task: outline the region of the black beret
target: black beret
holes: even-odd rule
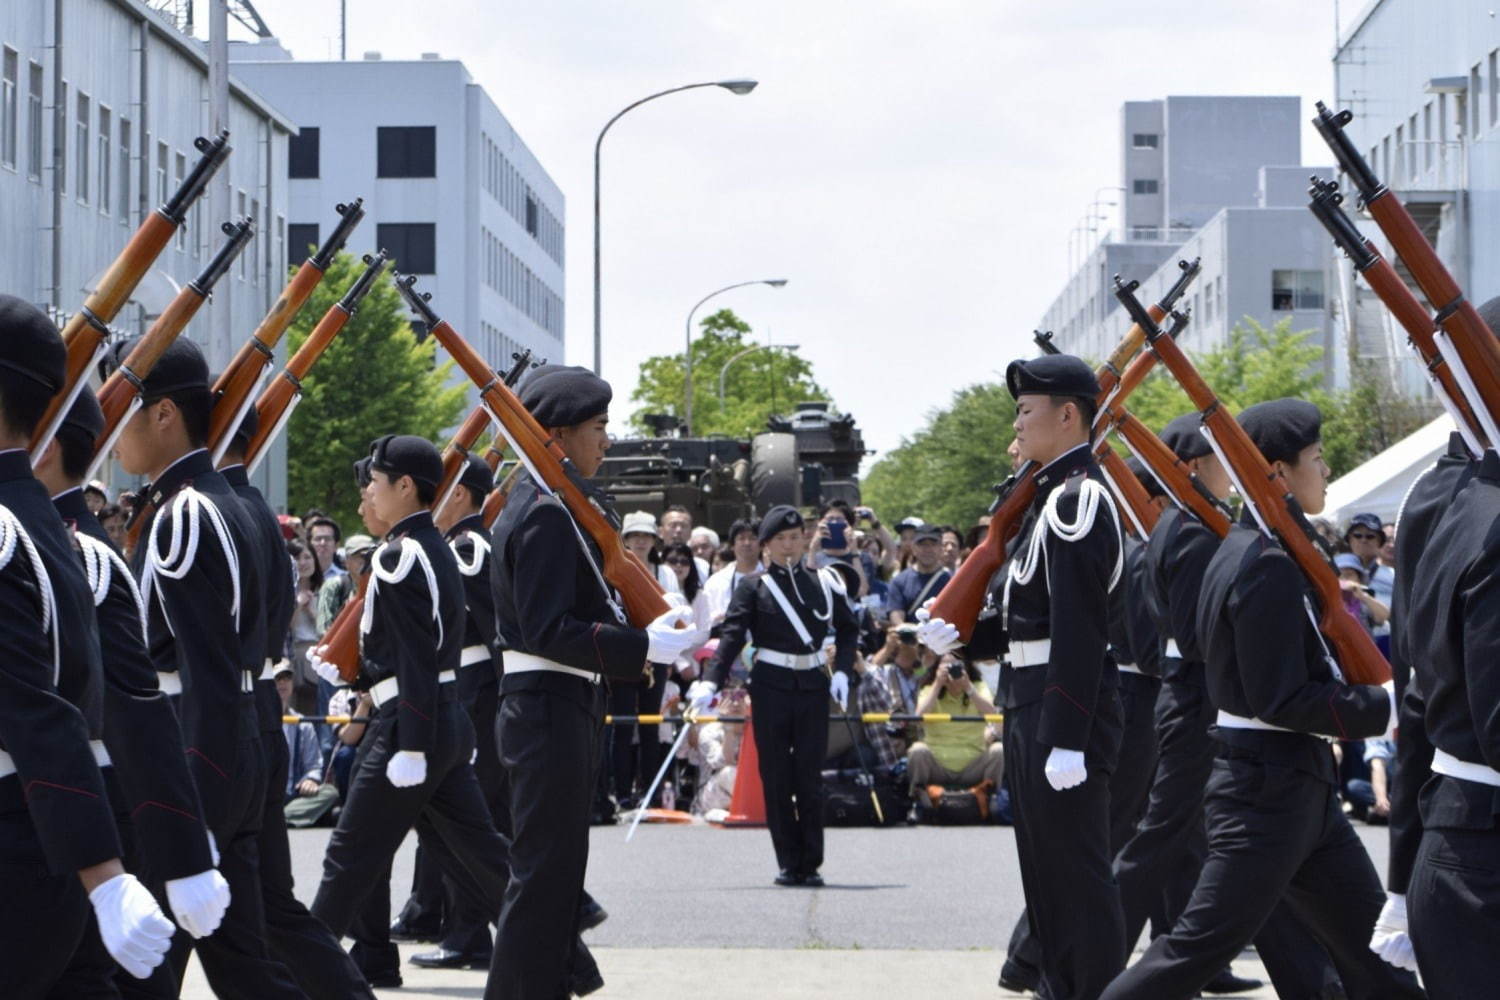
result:
[[[939,526],[933,525],[924,525],[916,528],[911,540],[914,543],[924,541],[934,541],[941,542],[942,538],[942,531]]]
[[[149,400],[158,399],[193,390],[207,391],[211,385],[209,369],[201,348],[193,341],[180,335],[165,350],[143,381],[143,398]],[[106,377],[119,367],[143,338],[137,337],[115,344],[100,366]]]
[[[759,538],[759,522],[752,519],[737,519],[732,524],[726,537],[727,542],[732,545],[736,537],[743,532],[748,532]]]
[[[354,476],[357,486],[362,490],[371,483],[371,469],[372,459],[367,456],[353,462],[353,468]]]
[[[780,532],[795,528],[801,530],[804,526],[804,519],[800,512],[788,505],[778,505],[771,508],[761,520],[758,537],[762,543],[766,543]]]
[[[443,478],[443,463],[437,448],[427,439],[412,435],[387,435],[372,441],[370,470],[384,472],[393,479],[409,475],[414,481],[425,482],[436,488]]]
[[[11,295],[0,295],[0,367],[25,376],[55,394],[63,388],[66,369],[66,349],[57,328],[45,314],[30,303]]]
[[[521,385],[518,398],[543,428],[570,427],[605,413],[612,401],[612,389],[608,383],[585,367],[548,364],[533,369]]]
[[[460,474],[460,484],[472,490],[481,500],[488,495],[494,487],[494,475],[484,460],[477,455],[469,454],[466,458]]]
[[[1153,498],[1166,495],[1164,490],[1155,476],[1146,465],[1133,455],[1125,459],[1125,464],[1149,496]]]
[[[1160,435],[1161,439],[1176,455],[1179,459],[1185,462],[1210,454],[1212,450],[1210,443],[1200,431],[1202,420],[1200,412],[1194,411],[1175,418],[1166,425]]]
[[[1321,413],[1314,404],[1300,399],[1283,398],[1252,405],[1240,413],[1238,421],[1268,462],[1282,461],[1294,462],[1302,450],[1321,439]]]
[[[1011,362],[1006,371],[1006,385],[1014,399],[1027,394],[1044,394],[1082,397],[1092,401],[1097,398],[1100,388],[1094,372],[1084,361],[1072,355],[1058,354]]]
[[[104,416],[96,395],[86,387],[78,395],[59,427],[59,433],[70,432],[91,444],[95,442],[104,428]]]

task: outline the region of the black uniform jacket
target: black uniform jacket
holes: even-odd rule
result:
[[[260,674],[265,656],[264,590],[253,540],[257,529],[227,481],[213,467],[206,449],[184,455],[164,471],[146,494],[156,507],[131,558],[147,604],[148,648],[157,672],[179,672],[183,691],[179,707],[186,750],[209,827],[217,828],[229,822],[231,764],[242,736],[237,721],[246,707],[253,712],[253,696],[242,693],[243,671]]]
[[[440,673],[458,670],[464,639],[464,610],[463,585],[452,554],[433,522],[429,511],[423,510],[409,515],[395,524],[374,554],[361,627],[362,674],[371,686],[393,676],[398,679],[396,750],[426,753],[432,749],[440,694]]]
[[[763,573],[742,579],[736,588],[723,621],[718,647],[704,674],[706,679],[720,686],[747,643],[753,642],[757,648],[792,654],[813,653],[820,649],[831,634],[835,645],[833,668],[842,671],[851,671],[859,639],[859,622],[840,589],[836,589],[830,576],[827,597],[819,575],[798,562],[793,568],[773,563]],[[802,622],[812,642],[804,642],[764,583],[766,579],[773,579]],[[827,675],[819,670],[778,671],[775,676],[787,682],[787,689],[798,688],[800,681],[827,687]]]
[[[260,491],[249,482],[244,465],[233,465],[220,470],[248,514],[256,529],[252,545],[257,554],[263,580],[266,624],[266,660],[280,660],[286,645],[286,640],[296,603],[297,570],[286,547],[286,543],[276,516]],[[282,705],[273,679],[258,679],[255,686],[257,715],[262,733],[281,733]]]
[[[584,556],[572,520],[561,501],[540,491],[528,472],[520,475],[493,529],[491,580],[497,638],[501,649],[532,654],[566,666],[628,681],[640,681],[649,643],[645,631],[618,622],[595,575]],[[583,537],[597,565],[603,568],[602,554],[586,533]],[[504,689],[512,691],[522,675],[505,675]]]
[[[1153,597],[1152,604],[1162,642],[1173,639],[1184,663],[1201,664],[1205,658],[1197,627],[1197,613],[1204,572],[1219,547],[1220,539],[1195,517],[1174,506],[1165,510],[1159,518],[1145,549],[1145,569]]]
[[[1382,735],[1390,718],[1390,698],[1380,686],[1346,684],[1334,675],[1304,604],[1308,589],[1298,565],[1275,543],[1242,521],[1224,539],[1205,571],[1197,619],[1198,636],[1206,657],[1206,683],[1211,702],[1222,711],[1282,727],[1292,732],[1216,728],[1213,735],[1222,742],[1251,746],[1268,760],[1298,769],[1335,784],[1333,757],[1323,741],[1306,734],[1321,734],[1347,741]]]
[[[1099,695],[1118,687],[1118,674],[1106,653],[1111,591],[1120,584],[1123,571],[1121,532],[1103,478],[1086,445],[1080,445],[1049,463],[1036,476],[1037,491],[1011,553],[1010,570],[1001,585],[1010,587],[1006,628],[1009,643],[1046,639],[1051,641],[1048,666],[1010,669],[1005,707],[1016,708],[1043,701],[1038,740],[1046,746],[1082,751],[1087,749]]]
[[[18,523],[0,524],[0,745],[10,756],[17,773],[0,779],[0,813],[28,815],[52,872],[60,875],[121,856],[121,848],[103,778],[87,741],[102,736],[103,679],[93,600],[74,543],[41,483],[32,474],[28,452],[18,449],[0,452],[0,504]],[[53,606],[44,612],[44,593],[50,590]],[[41,573],[33,567],[30,549],[35,551]],[[44,630],[44,613],[52,617]],[[54,660],[54,638],[60,644]]]
[[[1481,461],[1476,475],[1459,493],[1439,523],[1416,569],[1412,590],[1412,621],[1420,624],[1407,641],[1415,662],[1422,664],[1426,730],[1434,747],[1464,761],[1500,770],[1500,456],[1489,450]],[[1500,788],[1463,780],[1428,783],[1422,794],[1422,816],[1426,826],[1493,830],[1500,813]]]
[[[1161,676],[1161,644],[1150,606],[1148,575],[1144,543],[1128,536],[1125,540],[1125,563],[1123,583],[1112,592],[1119,605],[1119,623],[1111,627],[1110,644],[1125,661],[1132,663],[1145,675],[1155,677]]]
[[[464,647],[482,646],[489,651],[494,665],[490,680],[498,676],[500,667],[495,628],[494,599],[491,587],[491,563],[492,539],[481,514],[476,513],[462,519],[451,527],[445,537],[453,553],[462,579],[466,612],[464,635]],[[465,670],[459,677],[459,698],[470,698],[486,680],[472,670]]]
[[[140,849],[152,873],[167,881],[205,871],[212,865],[198,793],[189,770],[180,725],[168,697],[159,690],[156,672],[147,651],[139,589],[103,528],[86,503],[80,487],[52,498],[55,509],[78,535],[90,538],[101,556],[88,574],[94,597],[103,667],[103,738],[112,760],[122,801],[113,805],[130,817],[138,830]]]

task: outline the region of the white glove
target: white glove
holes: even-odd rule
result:
[[[916,620],[920,623],[925,623],[931,618],[931,608],[937,598],[933,597],[928,599],[920,606],[915,615]]]
[[[710,707],[714,696],[717,692],[717,685],[711,681],[699,680],[689,686],[685,698],[689,704],[688,710],[690,714],[697,715]]]
[[[1387,899],[1374,926],[1369,948],[1385,961],[1394,966],[1416,972],[1418,968],[1411,942],[1407,932],[1408,926],[1405,895],[1387,892]]]
[[[848,675],[840,671],[835,671],[831,679],[830,686],[830,695],[842,706],[846,706],[849,694],[849,682]]]
[[[917,640],[939,655],[945,654],[962,645],[959,630],[942,619],[929,619],[922,622],[917,629]],[[920,610],[918,616],[922,616]]]
[[[211,868],[195,875],[167,881],[165,885],[168,902],[178,925],[194,938],[206,937],[217,929],[229,905],[230,891],[228,883],[216,869]]]
[[[165,957],[175,928],[162,912],[156,901],[145,887],[132,875],[125,873],[115,876],[95,887],[88,896],[95,912],[102,941],[111,955],[129,974],[138,979],[146,979]]]
[[[1399,708],[1393,680],[1388,680],[1381,685],[1388,695],[1390,704],[1390,716],[1383,739],[1394,740],[1399,721]]]
[[[1061,791],[1081,784],[1087,779],[1087,772],[1084,752],[1059,748],[1053,748],[1050,752],[1044,767],[1045,776],[1054,790]]]
[[[337,685],[342,683],[337,666],[322,659],[322,655],[326,654],[328,646],[314,646],[307,650],[306,656],[311,667],[318,676],[332,684]]]
[[[387,761],[386,776],[393,786],[400,788],[411,787],[422,784],[426,777],[426,766],[425,753],[418,751],[398,751]]]
[[[646,626],[648,641],[647,661],[654,663],[670,663],[697,644],[701,644],[698,631],[690,628],[677,628],[679,623],[685,625],[691,621],[691,610],[685,607],[673,607]]]
[[[676,608],[689,606],[685,596],[679,591],[667,591],[662,595],[670,607]]]

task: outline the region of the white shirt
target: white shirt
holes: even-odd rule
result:
[[[720,621],[726,613],[734,592],[739,582],[749,575],[740,571],[736,564],[730,564],[709,576],[701,592],[706,596],[709,619],[710,623]],[[758,564],[754,572],[761,572],[765,569],[764,564]]]

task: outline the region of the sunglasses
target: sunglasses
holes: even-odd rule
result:
[[[680,557],[675,557],[665,560],[668,565],[677,566],[690,566],[694,564],[691,559],[687,559]]]

